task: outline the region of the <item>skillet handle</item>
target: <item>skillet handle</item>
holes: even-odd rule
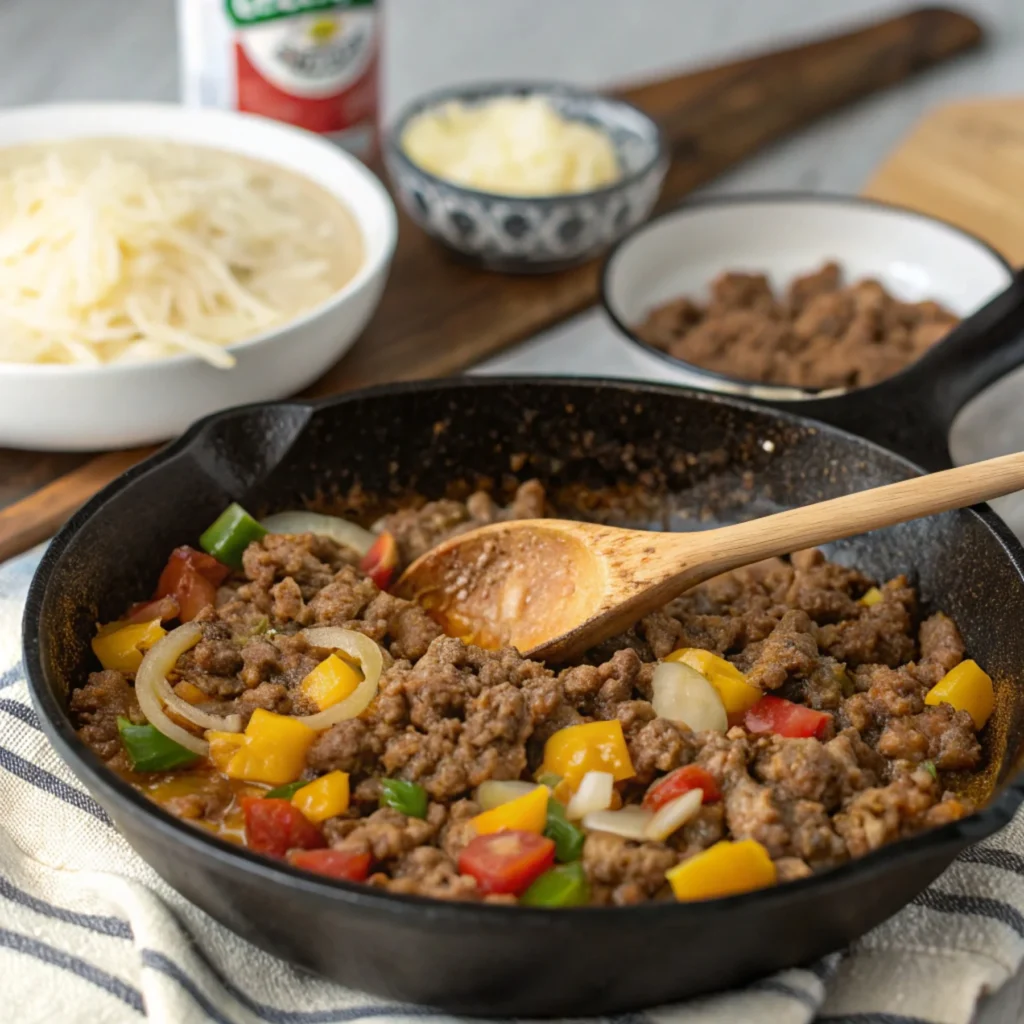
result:
[[[808,416],[861,436],[891,450],[931,472],[952,466],[947,437],[956,415],[969,400],[1010,371],[1024,364],[1024,270],[1017,271],[1010,286],[960,325],[918,361],[888,380],[838,396],[798,401],[771,401],[772,407]]]

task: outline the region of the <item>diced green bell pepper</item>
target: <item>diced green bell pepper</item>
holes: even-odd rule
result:
[[[237,503],[231,503],[199,538],[201,548],[222,563],[236,569],[242,568],[242,556],[249,544],[265,536],[268,531]]]
[[[555,842],[556,850],[556,858],[561,864],[578,860],[581,856],[586,833],[567,819],[564,808],[560,802],[551,797],[548,804],[547,819],[543,834]]]
[[[424,788],[416,783],[395,779],[381,779],[380,807],[390,807],[409,817],[425,819],[427,814],[428,800],[427,794]]]
[[[936,766],[932,760],[927,760],[922,763],[921,767],[927,771],[935,781],[938,781],[939,776]]]
[[[542,772],[537,778],[537,783],[544,785],[553,790],[562,782],[562,777],[552,772]]]
[[[166,771],[187,766],[199,760],[199,756],[163,734],[151,724],[138,725],[119,715],[117,719],[118,731],[134,770],[142,772],[153,772]]]
[[[581,862],[559,865],[549,870],[535,880],[521,897],[520,901],[523,905],[541,907],[563,907],[585,905],[589,899],[589,890],[586,875]]]
[[[298,780],[293,782],[281,785],[272,789],[264,794],[264,798],[270,798],[290,800],[298,790],[309,784],[308,780]]]

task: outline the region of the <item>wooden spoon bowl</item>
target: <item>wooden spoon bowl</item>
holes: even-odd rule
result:
[[[395,592],[422,604],[447,633],[486,648],[512,645],[530,657],[557,662],[577,657],[592,646],[619,633],[692,586],[721,573],[768,558],[986,500],[1024,488],[1024,453],[1016,453],[712,530],[678,533],[639,531],[569,520],[535,519],[493,524],[456,536],[420,557],[403,573]]]

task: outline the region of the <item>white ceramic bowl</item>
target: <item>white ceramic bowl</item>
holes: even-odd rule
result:
[[[866,276],[878,279],[892,294],[906,301],[936,300],[963,318],[1009,285],[1013,270],[1000,254],[978,238],[954,226],[911,210],[855,197],[782,193],[708,198],[688,202],[632,231],[609,253],[602,272],[602,303],[613,322],[632,344],[632,357],[639,375],[652,376],[719,392],[770,399],[814,398],[814,393],[797,388],[752,384],[688,364],[641,341],[631,330],[655,307],[680,295],[705,300],[711,281],[726,270],[766,273],[776,291],[783,289],[795,277],[816,269],[829,258],[839,262],[850,282]]]
[[[306,176],[343,202],[353,214],[364,238],[365,260],[355,277],[324,304],[286,325],[229,347],[238,362],[230,370],[220,370],[189,354],[146,363],[92,367],[0,363],[0,445],[45,450],[86,450],[126,447],[161,441],[178,434],[193,421],[222,407],[291,395],[313,382],[348,350],[377,307],[398,236],[395,209],[381,182],[355,158],[315,135],[254,115],[153,104],[71,104],[12,109],[0,112],[0,148],[26,143],[85,137],[122,137],[151,138],[213,147],[273,163]]]

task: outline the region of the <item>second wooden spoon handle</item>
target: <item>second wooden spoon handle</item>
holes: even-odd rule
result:
[[[691,565],[698,559],[716,574],[766,558],[778,556],[918,518],[980,503],[1024,488],[1024,455],[1024,451],[856,493],[699,534],[677,535],[688,539],[687,555]],[[698,555],[694,550],[694,542],[698,537],[707,542],[707,548]]]

